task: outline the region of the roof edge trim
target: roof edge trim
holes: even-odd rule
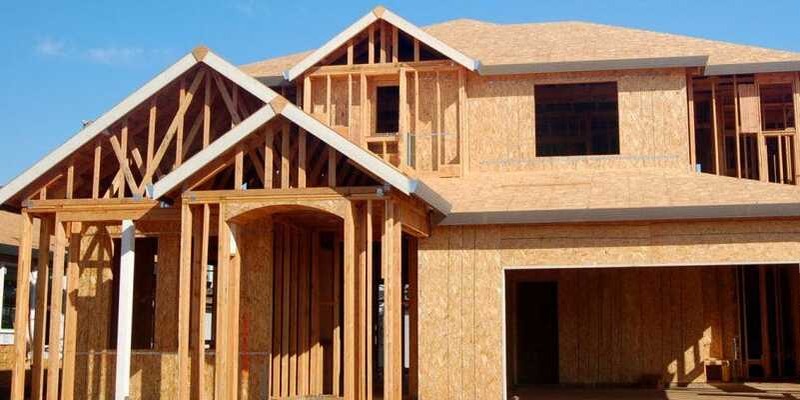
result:
[[[439,225],[477,225],[500,224],[541,224],[564,223],[617,222],[681,220],[703,220],[737,218],[800,217],[800,203],[775,203],[773,204],[740,204],[696,206],[678,206],[622,208],[586,209],[499,211],[475,212],[454,212],[447,215]]]
[[[705,67],[709,58],[706,54],[697,56],[642,58],[596,60],[516,64],[506,64],[484,65],[480,67],[479,73],[486,76],[534,73],[577,72],[619,70],[642,69],[678,68]]]
[[[716,64],[706,66],[704,75],[709,76],[731,75],[740,74],[765,73],[790,72],[800,71],[800,60],[782,61],[754,63],[726,64]]]

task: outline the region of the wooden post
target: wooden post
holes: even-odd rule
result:
[[[737,177],[740,178],[742,177],[741,164],[740,137],[739,116],[739,102],[738,89],[737,76],[734,74],[733,81],[734,114],[735,140],[736,162]]]
[[[360,219],[359,210],[352,202],[348,202],[344,221],[343,246],[343,269],[344,291],[343,295],[344,307],[344,316],[343,320],[344,338],[343,344],[344,360],[344,400],[354,400],[358,398],[358,380],[356,374],[358,367],[358,336],[357,325],[358,315],[356,298],[357,294],[356,264],[357,250],[357,230],[356,225]]]
[[[229,237],[228,252],[229,261],[228,265],[230,269],[229,280],[229,315],[230,321],[228,325],[229,359],[228,379],[229,381],[229,394],[227,398],[234,400],[238,398],[239,376],[239,356],[240,292],[241,270],[241,253],[239,245],[237,244],[238,232],[237,226],[228,226]]]
[[[154,96],[151,100],[149,113],[148,132],[148,139],[146,153],[146,162],[147,168],[151,168],[156,167],[153,163],[154,152],[155,146],[156,128],[157,118],[157,100]]]
[[[414,238],[408,241],[408,261],[407,266],[408,270],[409,298],[409,377],[408,383],[409,389],[409,398],[418,398],[419,377],[418,336],[418,254],[418,239]]]
[[[190,398],[191,371],[189,353],[190,317],[191,299],[190,294],[191,288],[192,230],[193,215],[189,204],[184,202],[181,207],[181,234],[179,262],[178,291],[178,330],[177,334],[178,338],[178,399],[186,400]]]
[[[75,302],[78,296],[79,276],[79,265],[81,253],[81,224],[78,222],[72,222],[68,224],[69,230],[69,261],[67,265],[67,277],[66,294],[65,299],[63,352],[61,390],[61,400],[71,400],[74,394],[75,376],[75,367],[77,340],[77,322],[78,312]]]
[[[132,321],[135,250],[135,227],[132,220],[122,220],[122,230],[120,262],[117,334],[117,348],[115,384],[115,400],[127,400],[129,395],[130,377],[130,364]],[[52,335],[50,343],[54,343]],[[55,363],[59,362],[56,357]],[[58,247],[55,253],[58,254]]]
[[[720,133],[718,128],[717,101],[716,92],[717,78],[712,76],[711,81],[712,96],[711,100],[712,106],[712,132],[713,136],[715,174],[721,175],[720,168]]]
[[[204,149],[210,144],[211,128],[211,74],[209,74],[205,77],[204,84],[205,88],[204,89],[203,118],[203,132],[202,145]]]
[[[14,353],[14,359],[10,400],[20,400],[24,399],[25,375],[27,351],[26,347],[27,343],[26,337],[28,329],[29,313],[29,295],[30,285],[29,278],[31,265],[32,239],[32,218],[24,208],[22,214],[22,224],[18,256],[17,281],[15,312]]]
[[[384,232],[382,240],[382,245],[384,268],[384,281],[385,289],[384,294],[385,304],[384,311],[384,400],[402,400],[402,372],[403,368],[402,361],[402,311],[401,226],[395,217],[398,212],[398,204],[388,199],[385,203],[384,220]]]
[[[336,150],[332,147],[330,147],[328,153],[328,173],[327,171],[328,179],[328,187],[336,187],[337,183],[336,177],[337,173],[337,154]]]
[[[61,313],[62,303],[64,270],[65,256],[65,235],[64,225],[57,214],[54,223],[55,243],[53,265],[52,272],[49,331],[49,343],[56,344],[48,346],[47,387],[47,399],[57,399],[58,397],[60,362],[61,360],[60,348],[62,328],[61,323],[62,311]]]
[[[399,59],[398,58],[398,48],[399,38],[398,29],[396,26],[392,26],[392,62],[394,63],[398,63]]]
[[[413,43],[413,56],[414,62],[419,62],[420,60],[420,44],[418,39],[414,38]]]
[[[366,343],[366,353],[364,366],[366,377],[366,400],[372,400],[373,396],[373,360],[372,356],[373,352],[372,344],[373,306],[373,243],[373,217],[374,209],[372,200],[368,200],[367,204],[365,220],[366,228],[366,257],[365,280],[365,291],[366,305],[364,311],[366,315],[366,325],[364,334]]]
[[[458,144],[459,142],[458,153],[459,159],[462,166],[461,171],[463,175],[468,172],[469,162],[469,135],[467,127],[467,106],[466,83],[466,72],[464,68],[459,68],[458,73],[459,86],[458,91]]]
[[[99,198],[100,169],[101,167],[102,154],[101,139],[97,138],[95,141],[94,158],[93,172],[92,193],[92,198],[95,199]]]
[[[696,171],[696,148],[695,125],[694,95],[693,84],[693,79],[690,73],[686,75],[687,86],[688,108],[689,147],[690,151],[689,159],[692,173]]]
[[[311,330],[310,334],[311,350],[311,364],[310,368],[312,377],[311,390],[311,395],[318,395],[322,394],[323,379],[322,350],[323,350],[320,342],[320,322],[319,318],[320,312],[320,278],[319,274],[320,250],[320,246],[319,231],[313,231],[311,239],[311,291]]]
[[[375,64],[375,45],[374,47],[375,41],[375,24],[373,24],[368,27],[368,64]]]
[[[362,72],[360,75],[360,84],[359,89],[360,93],[359,98],[360,110],[359,110],[361,122],[360,123],[360,142],[362,147],[367,147],[366,139],[370,134],[370,126],[368,116],[368,112],[370,108],[367,93],[367,88],[368,84],[366,75]]]
[[[281,145],[281,188],[289,188],[290,182],[290,163],[289,156],[290,150],[290,146],[289,123],[284,123],[281,129],[282,140]]]
[[[229,245],[230,233],[225,217],[225,203],[219,203],[218,230],[218,253],[216,290],[217,294],[216,301],[216,323],[215,376],[215,399],[228,398],[230,393],[228,368],[230,364],[229,343],[230,316],[229,311],[229,297],[230,271],[229,267],[230,251]]]
[[[44,354],[46,315],[48,307],[47,297],[49,285],[50,241],[50,236],[53,232],[53,219],[49,218],[42,218],[40,223],[39,250],[36,286],[36,305],[33,342],[33,358],[31,370],[31,376],[32,380],[31,389],[31,400],[41,400],[44,378]]]
[[[265,138],[264,149],[264,188],[269,189],[273,188],[273,184],[274,172],[273,168],[274,162],[274,131],[269,128],[264,131]]]
[[[398,163],[399,166],[408,165],[405,145],[406,143],[406,135],[408,131],[408,114],[407,71],[401,67],[399,74],[399,109],[398,138],[397,149],[399,158]]]
[[[235,154],[234,169],[234,190],[243,190],[243,174],[244,150],[241,144],[237,146],[237,149]]]
[[[176,144],[175,148],[176,152],[174,166],[177,167],[182,164],[183,144],[184,136],[185,112],[181,113],[179,109],[178,122],[176,136]],[[182,79],[180,82],[179,101],[179,104],[184,104],[186,101],[186,82]]]
[[[306,174],[307,152],[307,134],[305,130],[299,127],[298,144],[298,188],[306,188]]]
[[[342,394],[340,383],[342,374],[341,373],[341,318],[339,305],[341,298],[341,281],[340,281],[342,269],[340,243],[341,236],[337,233],[334,237],[332,269],[333,295],[333,348],[332,352],[333,372],[333,394],[340,397]]]
[[[195,323],[194,327],[195,343],[194,356],[193,360],[195,373],[192,377],[192,397],[198,400],[203,400],[205,393],[205,320],[208,255],[210,214],[210,208],[209,204],[204,204],[201,219],[201,227],[196,229],[195,244],[195,260],[192,273],[195,278],[194,296],[195,300]]]

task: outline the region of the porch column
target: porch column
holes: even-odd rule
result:
[[[29,287],[29,276],[31,264],[32,238],[32,217],[23,209],[22,216],[22,229],[18,254],[17,282],[14,342],[14,360],[10,398],[14,400],[22,400],[24,396],[25,376],[25,363],[27,354],[26,343],[26,334],[28,329]]]
[[[122,228],[119,285],[119,291],[117,331],[115,393],[115,400],[125,400],[129,394],[132,317],[134,277],[135,245],[135,227],[132,220],[122,220]]]
[[[402,347],[402,286],[401,239],[402,235],[401,226],[396,217],[398,213],[398,204],[388,199],[385,203],[384,220],[384,230],[382,240],[382,272],[385,286],[384,339],[384,400],[402,400],[402,372],[403,368]]]

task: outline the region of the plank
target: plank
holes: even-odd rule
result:
[[[273,181],[274,175],[273,166],[275,154],[274,145],[274,131],[271,129],[266,129],[264,132],[264,182],[264,188],[269,189],[273,188]]]
[[[179,114],[176,136],[175,156],[174,163],[174,169],[180,166],[182,162],[183,152],[183,148],[185,121],[185,113]],[[186,84],[185,79],[180,79],[179,100],[179,104],[183,104],[185,100],[186,96]]]
[[[320,341],[320,279],[319,275],[320,251],[319,231],[313,231],[311,235],[311,326],[310,334],[311,352],[310,366],[311,376],[311,386],[310,390],[312,395],[317,395],[322,394],[323,378],[322,370],[323,366],[322,359],[322,347]]]
[[[225,203],[220,203],[218,215],[218,245],[216,279],[216,301],[217,307],[216,311],[215,372],[214,399],[228,398],[230,392],[229,385],[229,342],[230,338],[228,334],[230,327],[229,293],[230,271],[229,267],[230,255],[229,243],[230,233],[228,225],[225,219]]]
[[[342,351],[341,336],[341,317],[339,307],[341,296],[341,286],[340,282],[342,265],[341,264],[341,249],[340,245],[341,237],[338,235],[334,235],[332,270],[333,298],[333,348],[332,352],[333,362],[333,373],[332,377],[333,381],[333,394],[340,397],[342,394],[340,382],[342,377],[341,370]]]
[[[283,239],[283,267],[282,276],[283,280],[282,287],[282,309],[281,313],[282,317],[281,344],[281,396],[285,397],[289,396],[289,360],[290,308],[291,248],[291,233],[287,226],[284,226]]]
[[[289,188],[290,184],[290,162],[289,158],[290,154],[290,144],[289,125],[285,123],[282,127],[281,132],[282,137],[281,144],[281,188]]]
[[[687,86],[688,115],[689,141],[690,161],[691,171],[695,171],[696,167],[696,144],[695,121],[695,109],[694,98],[693,79],[691,75],[687,74],[686,78]]]
[[[63,284],[65,257],[66,235],[64,225],[56,213],[54,226],[55,242],[52,272],[50,303],[49,335],[49,339],[48,343],[60,343],[61,339],[62,329],[61,321],[62,315],[62,299],[64,286]],[[61,355],[59,346],[48,346],[47,379],[47,399],[57,399],[58,397],[60,362]],[[27,303],[25,308],[27,311]]]
[[[181,233],[178,280],[178,329],[176,333],[178,337],[178,399],[185,400],[190,399],[191,370],[189,352],[189,337],[191,333],[190,324],[191,294],[191,281],[193,230],[193,212],[188,203],[183,203],[181,207]]]
[[[102,152],[102,143],[99,137],[95,140],[94,159],[93,169],[92,192],[92,198],[95,199],[99,198],[99,188],[101,168]]]
[[[367,200],[365,221],[366,227],[366,245],[365,292],[366,304],[364,309],[366,316],[365,338],[367,343],[365,360],[366,388],[366,400],[373,400],[373,340],[372,336],[373,316],[373,248],[374,234],[373,221],[374,209],[373,200]]]
[[[74,395],[77,337],[77,331],[78,311],[75,302],[79,294],[79,265],[81,254],[81,223],[77,222],[68,223],[69,229],[69,260],[66,274],[67,278],[64,313],[63,358],[62,363],[61,400],[71,400]]]
[[[27,351],[26,346],[27,342],[29,299],[29,278],[31,266],[32,238],[32,216],[23,208],[22,215],[20,242],[18,256],[16,301],[15,306],[14,359],[10,396],[11,400],[20,400],[24,399],[25,383],[25,375]]]
[[[197,400],[203,400],[205,396],[205,342],[206,294],[209,239],[210,207],[207,203],[202,205],[201,225],[195,238],[196,253],[195,257],[198,261],[194,263],[194,267],[193,274],[195,278],[194,294],[195,300],[195,329],[193,333],[195,337],[193,361],[195,365],[195,373],[192,377],[191,388],[193,392],[192,397]]]
[[[344,297],[343,334],[344,338],[343,351],[344,382],[343,387],[345,400],[355,400],[358,396],[358,380],[356,374],[358,366],[358,337],[356,323],[358,314],[356,299],[357,293],[356,266],[357,248],[356,242],[357,238],[358,208],[354,206],[353,202],[348,202],[348,206],[344,221],[343,246],[343,279]]]
[[[50,260],[50,237],[53,232],[53,218],[42,218],[40,224],[40,232],[38,249],[47,249],[47,251],[40,251],[38,259],[36,293],[36,305],[33,340],[33,357],[31,369],[31,399],[36,400],[41,400],[44,380],[44,357],[45,335],[46,315],[48,308],[48,298],[49,278],[50,270],[49,266]]]

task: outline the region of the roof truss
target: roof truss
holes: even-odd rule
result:
[[[322,61],[335,52],[374,23],[378,21],[384,21],[409,35],[420,42],[447,57],[471,71],[477,71],[480,67],[479,61],[475,60],[444,43],[398,15],[382,7],[376,7],[353,24],[338,34],[329,41],[310,54],[294,66],[284,72],[284,78],[289,81],[293,81],[314,66]]]

